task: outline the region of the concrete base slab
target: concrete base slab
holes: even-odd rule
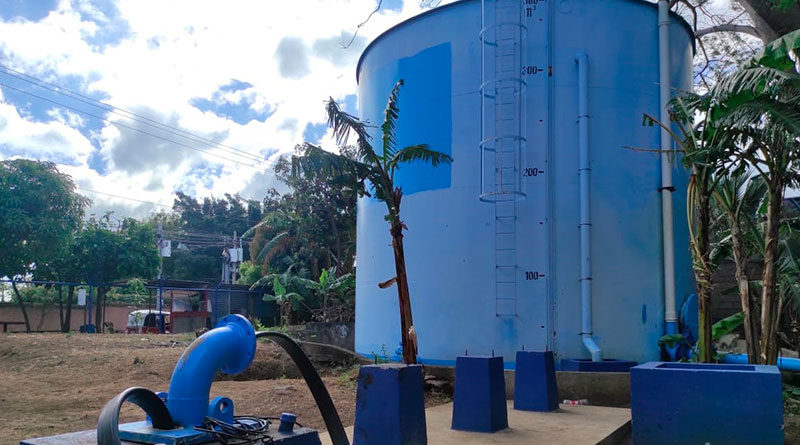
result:
[[[631,415],[629,409],[592,406],[569,406],[561,405],[558,410],[551,412],[540,412],[518,411],[513,409],[513,401],[508,401],[508,418],[509,428],[495,433],[479,433],[451,430],[452,403],[434,407],[426,410],[428,444],[436,445],[539,444],[602,445],[623,444],[630,443],[630,423]],[[324,433],[319,433],[323,445],[332,445],[329,436]],[[353,426],[347,428],[348,435],[352,441]]]

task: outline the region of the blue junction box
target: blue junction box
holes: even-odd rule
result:
[[[780,372],[776,366],[650,362],[631,368],[631,399],[633,442],[637,444],[757,444],[767,445],[784,443],[782,387]]]
[[[556,377],[554,356],[552,351],[539,352],[527,351],[518,351],[516,355],[516,364],[514,394],[514,409],[528,411],[537,411],[548,412],[558,409],[558,393]]]
[[[561,364],[561,371],[595,372],[628,372],[633,367],[637,365],[637,362],[633,361],[629,361],[609,359],[605,359],[602,361],[595,362],[590,359],[562,359]]]
[[[421,365],[385,364],[361,366],[359,373],[357,391],[353,445],[427,445],[427,434],[425,412],[423,371]]]
[[[452,429],[482,432],[494,432],[508,427],[503,361],[503,357],[461,356],[456,358]]]

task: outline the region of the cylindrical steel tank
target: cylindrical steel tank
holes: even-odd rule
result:
[[[486,82],[486,52],[481,39],[486,14],[479,0],[463,0],[432,10],[404,22],[382,34],[364,51],[358,66],[359,116],[379,125],[391,87],[402,77],[398,147],[422,142],[455,158],[453,164],[434,168],[421,162],[402,166],[395,178],[404,191],[401,214],[409,229],[405,232],[405,249],[419,359],[427,363],[452,364],[458,354],[502,355],[511,367],[517,350],[554,350],[559,358],[589,358],[581,339],[581,261],[580,232],[578,55],[586,55],[590,181],[592,318],[594,338],[605,357],[637,361],[659,359],[658,339],[664,332],[663,277],[659,154],[629,148],[658,148],[659,128],[642,125],[642,113],[659,116],[658,26],[656,5],[639,0],[522,0],[525,31],[519,70],[525,81],[522,115],[524,138],[518,163],[521,197],[510,205],[485,201],[485,158],[482,162],[486,109],[481,87]],[[396,355],[400,340],[399,313],[396,288],[379,289],[377,284],[395,276],[385,205],[369,197],[358,202],[356,319],[355,348],[364,355]],[[673,166],[677,304],[694,291],[685,210],[686,172],[677,159]],[[690,89],[694,48],[691,30],[683,20],[673,14],[670,29],[671,88]]]

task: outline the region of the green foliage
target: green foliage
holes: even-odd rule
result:
[[[65,245],[73,233],[80,225],[82,215],[88,201],[75,192],[75,185],[69,176],[58,171],[55,164],[51,162],[42,162],[23,159],[14,159],[0,162],[0,251],[0,276],[5,275],[11,277],[28,273],[32,265],[40,266],[58,258],[61,246]]]
[[[92,217],[76,235],[71,254],[79,259],[81,279],[91,284],[106,285],[116,280],[140,277],[153,277],[158,266],[158,257],[154,239],[155,235],[151,226],[129,218],[124,219],[118,230],[111,230],[109,214],[99,218]]]
[[[180,192],[176,192],[173,208],[174,213],[162,213],[154,215],[149,222],[153,228],[160,222],[167,234],[184,233],[205,235],[232,236],[235,232],[240,236],[263,218],[263,207],[260,202],[253,200],[246,200],[237,195],[225,194],[223,198],[209,197],[199,200]],[[172,256],[164,258],[163,271],[164,276],[176,279],[207,281],[218,280],[222,262],[220,254],[222,247],[221,243],[198,242],[195,244],[187,243],[187,251],[177,250],[173,244]],[[249,245],[243,244],[244,256],[249,257]]]
[[[236,284],[251,286],[257,282],[263,275],[263,267],[250,261],[245,261],[240,265],[239,270],[240,277]]]
[[[772,9],[779,10],[786,10],[791,8],[795,3],[796,5],[796,0],[768,0],[769,4]]]
[[[346,368],[345,367],[337,377],[337,383],[342,386],[349,388],[355,388],[358,380],[358,376],[360,369],[360,365],[356,365]]]
[[[720,320],[712,325],[712,339],[716,341],[739,328],[742,324],[744,319],[744,314],[740,312]]]
[[[379,364],[390,363],[391,361],[387,346],[383,343],[381,346],[381,354],[377,354],[376,352],[372,352],[374,364]]]
[[[274,166],[274,173],[288,190],[282,194],[272,188],[265,200],[265,211],[263,219],[244,234],[254,236],[249,245],[251,261],[265,267],[265,273],[284,271],[290,264],[301,263],[296,269],[305,278],[317,277],[323,268],[336,267],[343,272],[352,272],[355,258],[356,185],[358,179],[348,172],[329,172],[310,177],[291,176],[289,160],[282,158]],[[353,158],[355,152],[351,149],[344,149],[342,154]],[[302,153],[302,147],[297,147],[297,154]]]
[[[407,228],[400,216],[402,196],[402,187],[394,182],[394,175],[401,164],[418,160],[425,161],[433,165],[450,163],[454,160],[448,155],[431,149],[425,144],[416,144],[397,150],[395,133],[399,114],[399,89],[405,82],[401,79],[393,86],[384,114],[384,121],[380,127],[382,146],[379,154],[371,144],[367,124],[342,110],[332,98],[327,102],[328,123],[340,148],[348,146],[351,134],[355,136],[355,158],[329,152],[309,143],[304,144],[303,154],[292,158],[292,176],[312,179],[326,175],[348,175],[356,178],[356,190],[359,195],[372,196],[366,185],[368,182],[374,197],[386,205],[387,213],[383,218],[389,222],[396,267],[395,276],[398,294],[404,362],[415,363],[417,339],[412,337],[413,318],[411,313],[409,289],[405,263],[402,231]]]
[[[742,325],[744,315],[740,312],[724,319],[723,319],[712,325],[712,337],[713,341],[717,341],[722,337],[734,331]],[[692,345],[687,342],[683,334],[677,333],[672,334],[666,334],[659,338],[658,342],[658,346],[672,348],[682,345],[689,347],[692,351],[692,360],[697,360],[698,356],[698,351],[696,345]]]
[[[146,287],[147,283],[147,280],[140,278],[132,278],[126,282],[124,286],[111,288],[106,294],[107,301],[110,302],[140,305],[144,304],[148,301],[149,293]],[[142,314],[136,314],[137,316]]]
[[[392,223],[401,224],[399,220],[400,203],[402,192],[394,183],[394,175],[400,164],[417,160],[423,160],[435,165],[454,161],[449,155],[432,150],[425,144],[415,144],[396,151],[394,133],[399,110],[397,106],[399,88],[404,84],[402,79],[395,84],[390,96],[381,128],[382,132],[383,149],[380,155],[372,148],[367,125],[340,109],[338,104],[331,98],[328,103],[329,126],[333,129],[337,142],[341,147],[348,143],[351,134],[355,134],[356,140],[357,160],[326,151],[319,147],[305,143],[303,155],[293,157],[292,172],[294,176],[314,177],[323,174],[346,172],[357,177],[358,194],[372,196],[365,184],[368,182],[376,198],[386,204],[388,211],[386,219]]]
[[[794,415],[800,415],[800,388],[783,382],[782,396],[784,404],[784,413]]]
[[[674,334],[666,334],[659,338],[658,343],[659,347],[666,347],[673,348],[681,344],[684,340],[684,335],[676,333]]]

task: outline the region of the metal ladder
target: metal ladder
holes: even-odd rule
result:
[[[481,201],[493,203],[495,212],[495,290],[496,316],[514,317],[517,313],[517,277],[519,273],[517,263],[516,221],[517,217],[516,201],[524,197],[521,173],[522,155],[525,147],[524,124],[525,84],[521,71],[524,64],[524,43],[526,30],[523,20],[524,9],[521,0],[483,0],[481,39],[482,45],[481,121]]]

